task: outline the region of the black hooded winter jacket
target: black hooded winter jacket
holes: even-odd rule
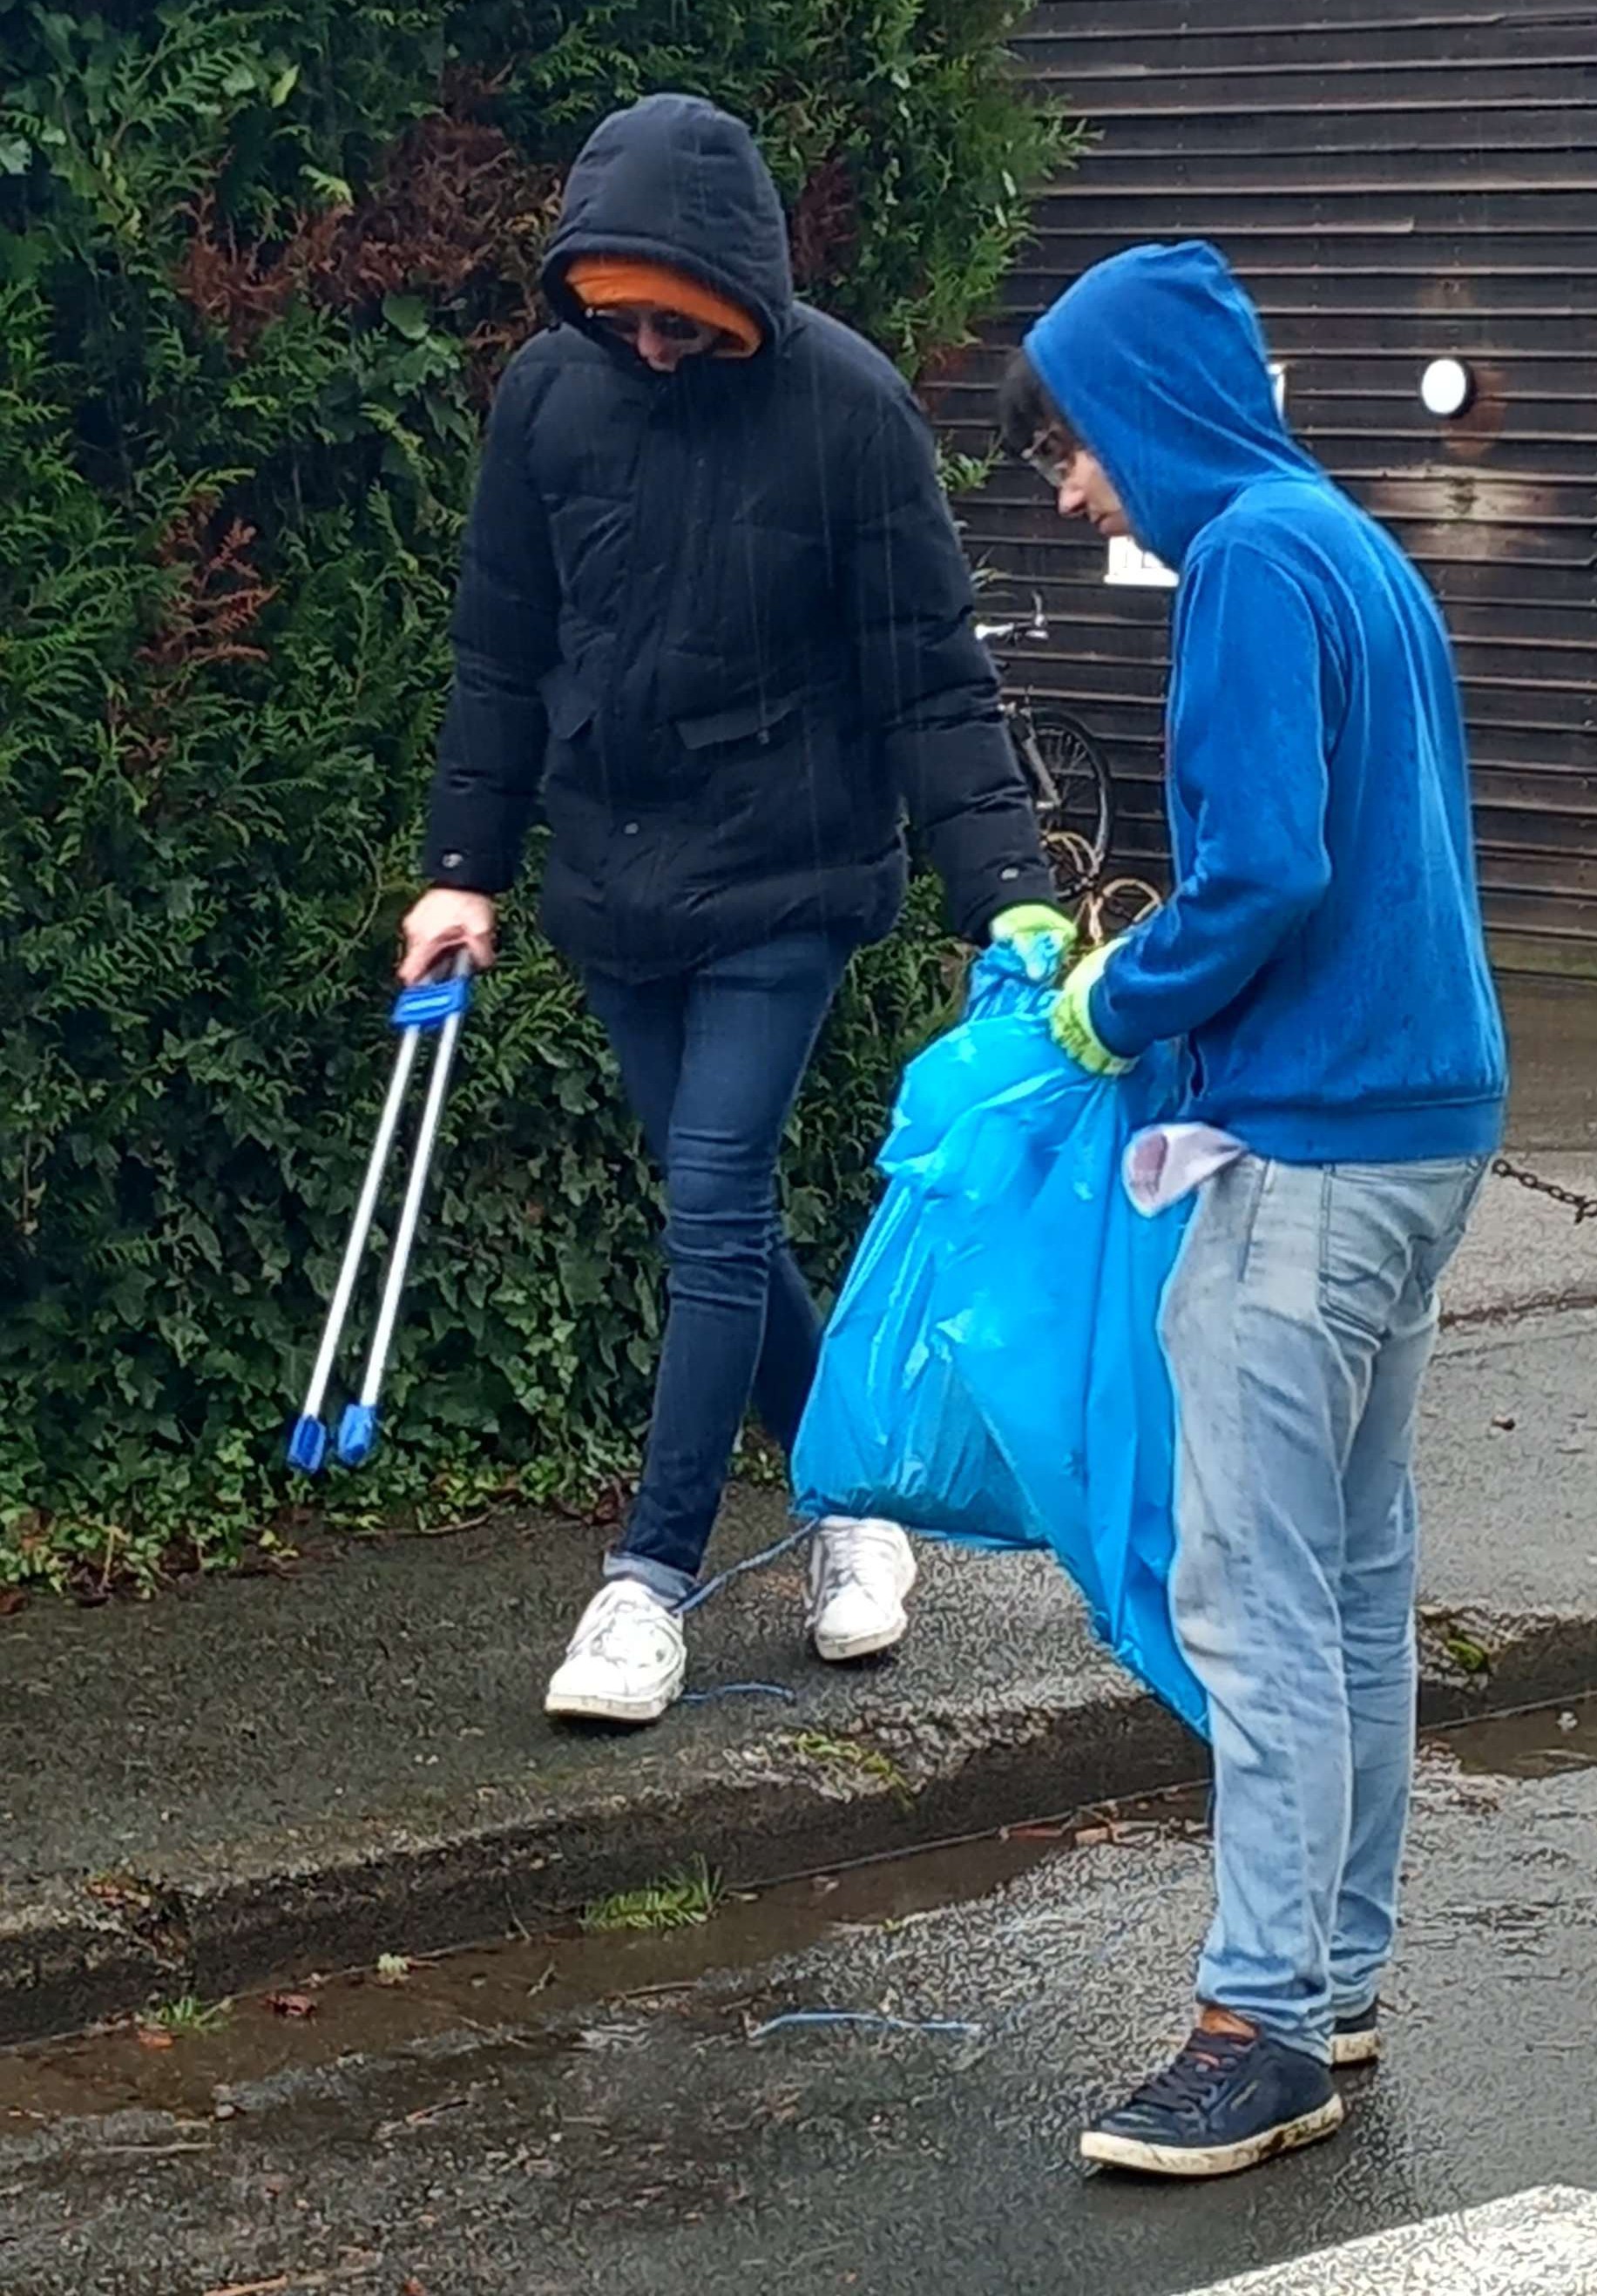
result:
[[[531,340],[511,362],[497,395],[467,534],[453,629],[456,671],[432,797],[425,867],[432,882],[497,895],[515,876],[528,825],[540,813],[552,832],[542,890],[545,931],[576,964],[643,979],[687,968],[789,931],[824,928],[861,943],[890,931],[904,891],[906,811],[948,888],[954,925],[974,940],[1007,906],[1052,898],[1051,880],[1003,721],[992,668],[972,630],[970,585],[923,420],[897,371],[852,332],[794,300],[784,217],[773,183],[745,127],[704,101],[662,94],[605,121],[573,166],[543,280],[561,324]],[[623,255],[677,267],[753,314],[765,340],[750,360],[694,357],[666,378],[589,324],[564,281],[573,258]]]

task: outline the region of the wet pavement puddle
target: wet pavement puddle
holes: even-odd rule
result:
[[[561,2046],[548,2030],[575,2009],[689,1992],[703,1977],[765,1962],[856,1925],[884,1926],[997,1890],[1060,1849],[1063,1828],[1014,1828],[1006,1838],[983,1840],[782,1884],[753,1897],[729,1894],[705,1922],[664,1932],[583,1932],[575,1923],[536,1936],[412,1961],[383,1975],[376,1969],[305,1977],[177,2019],[178,2030],[128,2022],[0,2054],[0,2127],[130,2108],[214,2117],[218,2090],[357,2055],[420,2050],[450,2034],[529,2032],[533,2047]]]
[[[1437,1742],[1465,1775],[1527,1780],[1549,1778],[1597,1767],[1597,1696],[1576,1702],[1532,1708],[1518,1713],[1482,1719],[1437,1734]]]
[[[572,2046],[575,2012],[688,1995],[704,1978],[754,1968],[855,1929],[884,1930],[992,1895],[1047,1861],[1064,1861],[1079,1850],[1202,1836],[1207,1812],[1207,1789],[1198,1785],[1007,1829],[1001,1833],[876,1860],[720,1899],[709,1920],[666,1931],[587,1931],[575,1921],[540,1934],[364,1970],[298,1976],[225,2005],[167,2005],[165,2027],[136,2020],[0,2054],[0,2130],[135,2108],[209,2120],[229,2114],[229,2090],[356,2057],[420,2056],[461,2036],[481,2036],[545,2054]],[[1431,1759],[1465,1775],[1542,1780],[1597,1765],[1597,1697],[1428,1734]]]

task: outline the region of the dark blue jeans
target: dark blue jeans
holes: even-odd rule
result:
[[[614,1046],[627,1095],[665,1180],[669,1308],[642,1479],[628,1529],[610,1567],[673,1597],[689,1590],[704,1557],[751,1397],[768,1433],[790,1450],[813,1382],[820,1339],[819,1317],[786,1241],[778,1211],[777,1169],[784,1129],[849,956],[849,947],[823,934],[788,935],[678,977],[638,984],[593,972],[585,980],[589,1004]]]

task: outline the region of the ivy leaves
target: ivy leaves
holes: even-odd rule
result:
[[[294,1528],[281,1442],[352,1208],[385,1074],[392,930],[408,893],[448,669],[447,622],[481,410],[507,348],[534,324],[537,258],[570,152],[615,100],[669,85],[702,87],[753,120],[792,203],[810,291],[913,363],[966,330],[1019,229],[1019,193],[1057,144],[1004,70],[1010,0],[171,0],[78,11],[10,0],[0,116],[0,1582],[150,1583],[175,1560],[226,1562]],[[606,1051],[519,902],[470,1028],[391,1390],[394,1440],[368,1480],[330,1487],[339,1518],[449,1521],[496,1492],[538,1500],[603,1484],[631,1460],[659,1327],[658,1207]],[[835,1282],[868,1209],[885,1098],[947,994],[946,954],[927,895],[903,935],[855,966],[792,1131],[786,1185],[795,1235],[818,1282]]]

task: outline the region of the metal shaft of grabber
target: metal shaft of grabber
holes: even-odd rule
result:
[[[400,1036],[393,1069],[318,1350],[300,1413],[289,1441],[289,1462],[308,1473],[317,1473],[324,1461],[327,1439],[323,1410],[386,1168],[390,1160],[422,1032],[413,1026]]]
[[[382,1385],[399,1318],[403,1292],[465,1013],[463,1003],[451,1011],[440,1028],[408,1180],[394,1236],[365,1374],[358,1399],[347,1406],[340,1426],[337,1447],[341,1463],[352,1466],[363,1464],[376,1444]],[[462,951],[452,968],[456,980],[465,978],[471,970],[469,958]]]

